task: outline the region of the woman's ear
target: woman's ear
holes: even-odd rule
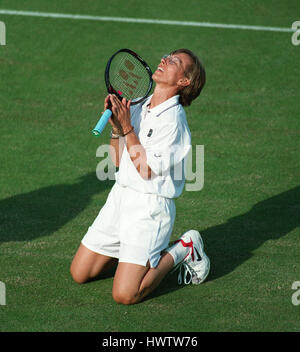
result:
[[[190,79],[189,79],[185,77],[181,78],[178,82],[178,84],[177,82],[179,88],[183,88],[189,85],[190,85]]]

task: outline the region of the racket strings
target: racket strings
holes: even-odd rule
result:
[[[148,92],[149,87],[151,78],[148,72],[142,63],[137,59],[133,56],[125,52],[121,52],[115,56],[111,63],[109,73],[110,83],[112,87],[120,96],[124,97],[128,100],[130,99],[132,100],[144,97]]]

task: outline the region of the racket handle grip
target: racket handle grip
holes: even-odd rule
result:
[[[104,129],[106,125],[107,124],[109,119],[112,114],[112,111],[109,109],[107,109],[102,115],[99,120],[95,127],[92,131],[92,133],[96,136],[100,136],[100,135]]]

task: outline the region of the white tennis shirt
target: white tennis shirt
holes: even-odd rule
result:
[[[119,185],[131,188],[142,193],[151,193],[168,198],[176,198],[181,194],[185,183],[184,168],[184,161],[191,147],[191,136],[187,121],[185,112],[182,106],[179,102],[179,95],[175,95],[161,104],[151,109],[148,108],[152,95],[143,103],[131,106],[131,122],[135,132],[146,151],[147,159],[147,163],[155,175],[148,180],[142,178],[133,164],[125,144],[118,171],[115,174],[116,181]]]

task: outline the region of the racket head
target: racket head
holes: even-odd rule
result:
[[[105,71],[105,81],[108,93],[116,95],[121,101],[124,97],[127,100],[131,100],[131,105],[135,105],[145,100],[150,93],[153,85],[152,72],[148,64],[135,52],[129,49],[121,49],[112,55],[107,64]]]

